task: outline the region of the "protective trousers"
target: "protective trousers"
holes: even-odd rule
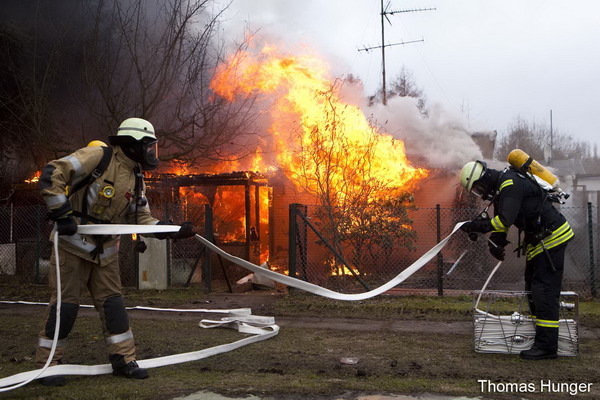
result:
[[[526,263],[525,278],[525,289],[530,292],[528,298],[531,313],[536,322],[536,333],[534,347],[551,352],[556,352],[558,348],[559,326],[559,309],[561,286],[563,276],[565,251],[567,243],[548,250],[534,257]]]
[[[67,337],[74,325],[78,311],[82,292],[87,287],[92,298],[93,303],[100,316],[103,328],[103,333],[107,343],[109,355],[122,355],[126,363],[135,360],[135,345],[133,335],[129,327],[129,323],[121,292],[121,286],[118,259],[101,267],[96,263],[86,260],[59,248],[59,262],[61,274],[61,289],[62,300],[61,304],[60,325],[57,347],[51,365],[55,365],[59,363],[64,354]],[[49,283],[50,288],[54,290],[44,320],[44,326],[39,335],[38,346],[36,350],[35,362],[38,367],[42,367],[48,358],[54,337],[56,318],[56,279],[55,256],[54,251],[50,260]]]

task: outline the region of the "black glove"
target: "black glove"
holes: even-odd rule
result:
[[[474,220],[465,223],[459,228],[463,231],[467,233],[478,232],[484,233],[490,230],[489,225],[490,227],[489,218],[478,218]]]
[[[74,235],[77,232],[78,226],[74,218],[70,216],[66,216],[56,220],[57,231],[59,235],[70,236]]]
[[[134,248],[134,250],[138,252],[139,253],[143,253],[147,250],[147,246],[145,242],[141,240],[137,240],[135,243]]]
[[[189,221],[187,221],[182,223],[179,231],[172,234],[172,238],[175,239],[183,239],[191,237],[195,235],[196,234],[194,228],[193,223]]]
[[[488,243],[489,253],[495,258],[500,261],[503,261],[505,258],[505,251],[504,247],[510,243],[506,238],[506,233],[494,232],[490,236]]]
[[[179,231],[175,232],[154,233],[155,238],[162,240],[165,239],[181,239],[188,238],[195,235],[194,228],[192,222],[186,221],[181,224]],[[172,221],[160,221],[157,225],[163,225],[172,224]]]

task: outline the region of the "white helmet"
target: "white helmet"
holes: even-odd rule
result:
[[[496,185],[500,175],[499,171],[487,167],[487,165],[484,161],[477,160],[466,164],[461,171],[460,176],[461,185],[470,192],[480,197],[484,200],[492,200],[496,193]]]
[[[464,165],[460,173],[460,182],[463,187],[469,192],[471,192],[474,183],[481,178],[487,167],[485,163],[481,161],[477,160],[478,161],[471,161]]]
[[[149,122],[143,119],[139,118],[128,118],[121,123],[118,130],[116,137],[128,136],[132,137],[136,140],[141,140],[147,137],[152,139],[156,139],[155,132],[153,125]]]
[[[119,145],[127,156],[141,165],[142,169],[149,170],[156,168],[158,164],[158,146],[153,125],[149,122],[140,118],[128,118],[121,123],[118,129],[117,135],[109,136],[109,142],[113,145]]]

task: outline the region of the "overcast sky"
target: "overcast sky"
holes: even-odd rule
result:
[[[431,103],[439,103],[449,112],[462,116],[472,130],[496,130],[502,135],[518,115],[532,122],[550,124],[550,109],[553,113],[553,128],[562,133],[571,134],[577,139],[600,143],[600,22],[600,2],[591,0],[391,0],[389,9],[437,8],[433,11],[405,13],[388,16],[393,25],[385,24],[386,43],[425,39],[424,42],[386,48],[386,59],[388,84],[403,64],[411,72]],[[302,44],[313,47],[329,60],[335,75],[355,74],[363,81],[368,92],[372,94],[381,84],[381,51],[360,52],[356,49],[381,43],[380,0],[234,0],[225,16],[227,31],[233,36],[242,26],[282,39],[290,51]]]

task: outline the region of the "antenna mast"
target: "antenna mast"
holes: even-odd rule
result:
[[[386,74],[385,52],[385,48],[399,45],[403,45],[420,42],[424,42],[423,37],[421,40],[405,41],[394,43],[385,44],[385,27],[384,18],[391,26],[391,22],[387,15],[391,15],[403,13],[427,11],[436,10],[436,8],[423,8],[413,9],[393,10],[389,10],[390,2],[384,7],[383,0],[381,0],[381,45],[368,47],[364,47],[357,50],[368,52],[372,50],[381,48],[382,54],[382,84],[383,104],[386,105],[387,103]]]

